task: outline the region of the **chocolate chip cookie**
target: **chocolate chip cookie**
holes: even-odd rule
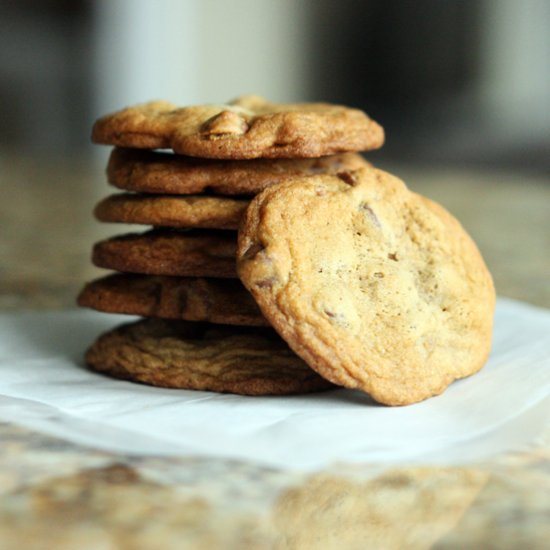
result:
[[[244,96],[224,105],[211,105],[180,107],[165,101],[155,101],[127,108],[99,119],[93,127],[92,138],[93,142],[133,148],[158,149],[169,148],[180,154],[203,158],[227,159],[282,158],[304,158],[319,157],[336,153],[372,150],[382,146],[384,139],[384,130],[361,110],[326,103],[276,104],[256,96]]]
[[[112,274],[88,283],[81,292],[78,298],[78,305],[109,313],[128,314],[149,317],[195,321],[208,321],[213,323],[254,326],[269,326],[250,294],[237,279],[191,278],[125,274]]]
[[[116,377],[161,387],[235,393],[255,396],[297,394],[331,389],[331,384],[312,370],[288,348],[286,344],[272,329],[222,326],[180,321],[167,321],[159,319],[147,319],[118,327],[100,336],[85,354],[86,363],[94,370]]]
[[[94,211],[95,216],[99,221],[132,224],[141,224],[165,227],[180,228],[192,228],[237,229],[241,217],[248,204],[249,200],[226,197],[218,197],[198,195],[177,196],[152,195],[123,193],[109,196],[98,203]]]
[[[476,246],[456,219],[436,203],[409,191],[403,182],[390,174],[372,168],[342,173],[338,176],[323,175],[281,184],[264,191],[251,202],[239,231],[238,270],[240,278],[253,295],[264,315],[298,355],[325,378],[342,386],[361,389],[381,403],[399,405],[413,403],[441,393],[454,380],[473,374],[483,366],[490,352],[495,293],[491,277]]]
[[[234,232],[176,231],[159,229],[141,233],[135,233],[118,236],[96,243],[93,249],[92,260],[96,266],[123,272],[157,275],[236,278],[235,258],[236,248],[236,238]]]
[[[185,194],[212,193],[224,195],[253,195],[274,184],[296,177],[358,169],[369,164],[362,156],[354,153],[347,153],[311,159],[263,159],[224,161],[193,158],[164,152],[133,149],[114,148],[111,153],[107,169],[108,182],[115,186],[130,191],[145,193],[172,194]]]

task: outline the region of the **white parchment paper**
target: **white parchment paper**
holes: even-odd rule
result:
[[[99,449],[138,455],[192,455],[241,459],[277,467],[312,470],[340,463],[375,462],[389,463],[422,462],[453,464],[481,460],[497,452],[517,448],[530,442],[547,427],[550,417],[550,311],[502,298],[497,303],[493,352],[487,366],[473,377],[456,382],[442,395],[412,406],[392,408],[377,405],[363,393],[342,389],[319,394],[289,397],[245,397],[192,391],[161,389],[115,380],[86,370],[82,358],[84,350],[100,333],[130,318],[87,311],[0,314],[0,418]]]

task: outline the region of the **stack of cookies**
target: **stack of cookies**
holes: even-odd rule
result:
[[[92,259],[96,265],[119,272],[87,284],[79,298],[79,304],[106,312],[135,314],[145,318],[104,333],[90,348],[85,357],[90,368],[123,378],[160,386],[258,395],[300,393],[329,389],[335,385],[363,390],[382,403],[401,406],[441,393],[454,380],[471,374],[483,367],[490,349],[495,294],[491,277],[474,243],[456,220],[439,205],[408,190],[400,179],[370,166],[357,152],[381,147],[384,137],[381,127],[359,110],[324,104],[278,105],[256,97],[244,97],[229,104],[179,108],[163,101],[129,108],[98,120],[93,131],[94,142],[114,145],[107,171],[109,183],[126,191],[106,198],[95,209],[98,220],[154,226],[147,232],[118,236],[95,245]]]
[[[251,295],[236,277],[237,228],[252,197],[266,188],[294,178],[351,171],[368,165],[355,151],[377,148],[383,143],[383,130],[361,111],[328,105],[275,105],[257,97],[244,97],[226,105],[179,108],[165,102],[154,102],[124,110],[99,120],[92,131],[94,142],[114,145],[107,168],[108,183],[125,191],[107,197],[96,206],[95,215],[100,221],[153,226],[147,231],[117,236],[94,245],[93,264],[118,272],[89,283],[79,295],[79,304],[105,312],[132,314],[147,318],[107,333],[91,347],[85,359],[92,368],[117,376],[161,386],[258,395],[296,393],[327,389],[333,385],[309,368],[270,327]],[[170,147],[174,152],[159,151]]]

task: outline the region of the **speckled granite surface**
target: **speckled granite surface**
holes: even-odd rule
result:
[[[113,548],[143,549],[164,548],[389,548],[453,548],[547,549],[550,509],[550,453],[539,447],[468,468],[405,467],[388,469],[370,464],[343,472],[325,472],[309,475],[272,470],[245,463],[213,460],[132,458],[95,452],[14,426],[0,425],[2,444],[0,452],[0,547],[4,549]]]
[[[329,548],[546,549],[550,538],[550,430],[529,447],[465,468],[405,467],[387,469],[377,464],[309,475],[273,470],[242,462],[181,458],[137,458],[98,452],[10,424],[0,423],[0,549],[126,549],[235,548],[320,549]],[[121,229],[96,224],[89,213],[95,201],[107,192],[101,172],[77,163],[56,165],[38,160],[1,161],[0,172],[10,200],[0,203],[1,242],[0,309],[8,310],[27,308],[63,308],[71,305],[82,282],[97,273],[88,263],[91,242]],[[458,216],[477,241],[493,273],[500,293],[550,308],[550,182],[505,174],[462,173],[444,170],[418,171],[397,167],[394,171],[406,179],[412,188],[442,202]]]

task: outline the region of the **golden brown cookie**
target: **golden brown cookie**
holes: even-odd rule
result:
[[[244,199],[195,195],[179,196],[149,195],[123,193],[109,196],[96,205],[94,212],[97,219],[104,222],[112,222],[132,224],[141,224],[165,227],[180,228],[207,228],[236,230],[249,201]]]
[[[473,374],[483,366],[490,351],[495,294],[491,277],[476,246],[458,222],[440,206],[410,191],[398,178],[376,169],[364,169],[336,176],[323,175],[291,182],[265,190],[250,203],[239,233],[238,270],[241,279],[254,296],[264,315],[298,355],[324,377],[337,384],[366,391],[379,402],[392,405],[410,404],[440,393],[454,380]]]
[[[78,298],[78,305],[109,313],[128,314],[149,317],[195,321],[208,321],[213,323],[254,326],[269,326],[250,294],[237,279],[190,278],[126,274],[112,274],[88,283],[81,292]]]
[[[115,237],[97,243],[93,248],[92,261],[97,266],[123,272],[159,275],[208,277],[236,278],[235,264],[236,238],[234,232],[176,231],[159,229],[141,233],[133,233]]]
[[[233,393],[247,395],[299,394],[329,389],[332,385],[322,378],[293,353],[272,329],[262,328],[220,326],[182,321],[167,321],[159,319],[149,319],[120,326],[102,335],[86,352],[86,363],[93,369],[115,377],[163,387]]]
[[[304,158],[319,157],[336,153],[362,151],[376,149],[382,146],[384,139],[383,129],[363,112],[357,109],[323,103],[297,104],[274,104],[256,96],[244,96],[224,105],[211,105],[180,107],[166,101],[155,101],[127,108],[99,119],[93,127],[92,138],[93,142],[133,148],[157,149],[170,148],[180,154],[204,158],[231,159],[275,158]]]
[[[107,169],[109,183],[123,189],[136,192],[166,194],[197,194],[210,192],[225,195],[254,195],[273,184],[293,178],[324,173],[336,173],[341,171],[357,169],[370,164],[356,153],[347,153],[312,159],[263,159],[224,161],[192,158],[165,152],[115,148],[111,153]]]

